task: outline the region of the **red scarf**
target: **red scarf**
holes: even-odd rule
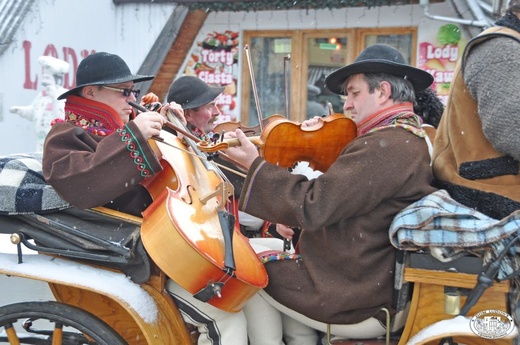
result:
[[[119,115],[109,106],[103,103],[102,103],[77,96],[68,96],[65,105],[65,121],[72,123],[81,128],[93,134],[101,136],[106,136],[125,125]],[[64,121],[56,121],[55,119],[54,123]]]
[[[413,113],[413,104],[408,102],[393,105],[378,112],[365,119],[357,126],[358,136],[365,134],[373,130],[381,127],[392,126],[410,125],[420,128],[422,123],[419,117]]]

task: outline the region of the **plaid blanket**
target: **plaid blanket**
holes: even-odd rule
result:
[[[32,153],[30,154],[18,154],[0,157],[0,214],[8,215],[32,213],[49,212],[72,207],[60,197],[52,187],[45,182],[42,171],[42,153]]]
[[[443,261],[449,261],[468,252],[482,256],[486,262],[496,259],[513,239],[520,235],[520,210],[516,211],[505,218],[498,220],[489,217],[471,208],[465,206],[453,200],[445,190],[439,190],[414,203],[396,215],[390,227],[389,234],[391,242],[396,248],[404,250],[416,250],[424,248],[429,248],[431,254]],[[505,252],[497,278],[504,279],[520,268],[520,241],[518,241]]]

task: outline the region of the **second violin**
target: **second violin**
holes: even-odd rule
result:
[[[335,114],[325,118],[316,125],[311,127],[303,127],[299,124],[285,119],[275,119],[268,124],[259,136],[248,137],[258,147],[260,155],[269,162],[287,168],[293,167],[298,162],[309,162],[310,167],[323,172],[327,170],[348,143],[356,137],[357,131],[355,123],[347,117],[341,114]],[[203,151],[213,152],[240,145],[238,139],[226,139],[213,145],[203,140],[196,145]]]

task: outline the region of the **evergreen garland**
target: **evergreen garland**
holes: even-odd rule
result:
[[[214,1],[210,2],[206,1],[181,1],[175,1],[177,4],[186,6],[191,10],[204,10],[207,12],[221,12],[226,11],[230,12],[274,10],[303,9],[334,9],[348,7],[373,7],[395,5],[405,5],[418,2],[413,0],[320,0],[268,0],[246,1]]]

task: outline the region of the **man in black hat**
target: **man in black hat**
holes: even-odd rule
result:
[[[215,122],[221,114],[220,110],[217,106],[217,97],[224,91],[224,87],[214,87],[210,86],[200,79],[193,76],[182,76],[174,81],[170,87],[167,96],[167,102],[174,102],[180,104],[184,112],[185,117],[188,123],[188,127],[192,133],[202,139],[208,139],[207,136],[210,135],[215,125]]]
[[[314,85],[308,84],[307,87],[307,119],[310,119],[316,116],[323,116],[329,113],[326,107],[322,104],[317,101],[317,98],[321,91],[320,88]]]
[[[333,92],[347,96],[344,107],[357,125],[357,138],[350,142],[326,172],[311,181],[303,175],[295,175],[259,156],[257,149],[239,129],[235,134],[243,145],[225,150],[230,157],[249,169],[239,203],[240,209],[253,215],[274,222],[302,228],[299,243],[300,256],[290,256],[269,252],[261,254],[270,279],[268,285],[243,308],[246,315],[251,345],[278,344],[283,332],[275,326],[271,329],[265,320],[284,320],[284,337],[286,344],[315,345],[317,336],[309,329],[327,330],[327,324],[332,325],[332,334],[350,338],[368,338],[385,335],[385,307],[394,315],[398,311],[393,308],[393,288],[396,250],[389,241],[389,226],[394,216],[408,205],[433,192],[429,151],[420,117],[413,112],[415,93],[430,86],[434,79],[429,73],[410,66],[396,49],[385,45],[373,45],[363,50],[353,63],[337,70],[326,78],[326,87]],[[269,342],[262,334],[271,334]],[[267,311],[265,315],[259,315],[259,310]],[[394,329],[402,325],[394,324]]]
[[[134,83],[150,80],[155,76],[133,75],[122,57],[104,52],[98,52],[88,56],[80,62],[76,74],[76,87],[60,95],[57,99],[65,99],[65,118],[55,120],[45,140],[42,165],[45,180],[54,187],[61,197],[77,208],[88,208],[104,206],[124,212],[140,216],[142,211],[151,203],[151,197],[140,182],[162,170],[161,165],[147,141],[153,136],[158,136],[163,125],[166,121],[165,113],[170,109],[179,117],[184,120],[182,110],[179,105],[172,103],[164,106],[160,113],[154,112],[144,112],[136,116],[132,107],[128,102],[137,100],[140,91],[134,88]]]

